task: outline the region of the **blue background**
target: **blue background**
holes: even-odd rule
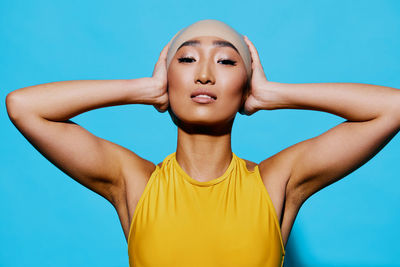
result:
[[[400,88],[400,1],[216,1],[212,0],[192,1],[44,1],[0,0],[0,90],[1,102],[0,125],[1,129],[0,180],[0,266],[128,266],[127,246],[117,214],[107,201],[68,177],[48,161],[21,135],[8,118],[5,106],[6,94],[18,88],[55,81],[96,79],[124,79],[150,77],[161,50],[178,30],[196,21],[209,18],[222,20],[250,38],[257,48],[268,80],[289,83],[354,82]],[[307,200],[300,210],[287,245],[286,266],[400,266],[400,208],[400,186],[399,167],[400,137],[396,135],[387,146],[366,164],[340,181],[320,191]],[[176,149],[176,128],[167,113],[159,113],[150,105],[126,105],[97,109],[77,116],[71,119],[96,135],[129,148],[145,158],[157,163]],[[309,110],[275,110],[258,112],[249,118],[238,114],[234,125],[232,137],[233,150],[239,157],[258,162],[293,144],[320,134],[342,122],[343,118],[327,113]]]

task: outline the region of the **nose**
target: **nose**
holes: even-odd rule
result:
[[[213,84],[215,83],[215,78],[213,74],[212,68],[210,65],[209,61],[204,60],[202,63],[198,64],[198,70],[195,79],[195,83],[201,82],[199,83],[204,84],[210,83]]]

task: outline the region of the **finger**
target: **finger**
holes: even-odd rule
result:
[[[170,41],[169,42],[169,43],[165,45],[160,53],[158,62],[156,63],[162,62],[160,63],[165,63],[167,58],[167,54],[172,40]]]
[[[254,60],[252,64],[252,67],[253,71],[260,70],[262,74],[263,72],[264,77],[268,80],[265,74],[263,66],[262,66],[258,52],[253,43],[249,40],[247,36],[244,37],[246,38],[244,38],[249,47],[251,53]]]
[[[172,42],[172,40],[170,40],[165,46],[163,49],[163,53],[164,51],[166,53],[168,50]]]
[[[154,76],[155,72],[159,69],[165,67],[167,59],[167,54],[169,47],[171,43],[171,40],[167,45],[166,44],[160,53],[159,58],[156,63],[154,68],[152,76]]]
[[[261,65],[258,52],[253,43],[249,40],[247,36],[244,36],[244,39],[249,48],[252,58],[253,62],[256,66]]]
[[[250,52],[252,56],[253,62],[257,64],[258,63],[260,63],[259,55],[257,50],[254,45],[248,38],[249,37],[245,36],[245,41],[249,48]]]
[[[164,47],[160,53],[160,60],[162,61],[166,59],[167,58],[167,54],[170,44],[169,42],[168,44],[164,46]]]

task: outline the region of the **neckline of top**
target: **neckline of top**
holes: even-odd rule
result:
[[[203,187],[214,185],[221,182],[226,179],[237,163],[237,156],[232,151],[232,158],[230,163],[228,167],[222,175],[218,177],[208,181],[202,182],[194,179],[185,172],[179,164],[176,159],[176,153],[175,151],[172,155],[172,159],[174,164],[176,168],[187,181],[194,185],[200,186]]]

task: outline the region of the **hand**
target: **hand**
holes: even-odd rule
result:
[[[155,101],[157,103],[152,105],[160,112],[164,112],[168,109],[169,103],[168,93],[167,86],[167,70],[166,65],[167,53],[172,40],[163,48],[161,52],[158,60],[153,71],[152,78],[158,86],[159,92],[158,96]]]
[[[252,62],[252,73],[251,80],[249,83],[249,87],[248,94],[243,105],[240,110],[240,114],[246,115],[250,115],[254,113],[263,108],[263,98],[265,98],[266,93],[266,89],[268,86],[269,81],[267,79],[260,61],[258,53],[255,47],[251,41],[244,35],[244,39],[249,48],[251,56]]]

